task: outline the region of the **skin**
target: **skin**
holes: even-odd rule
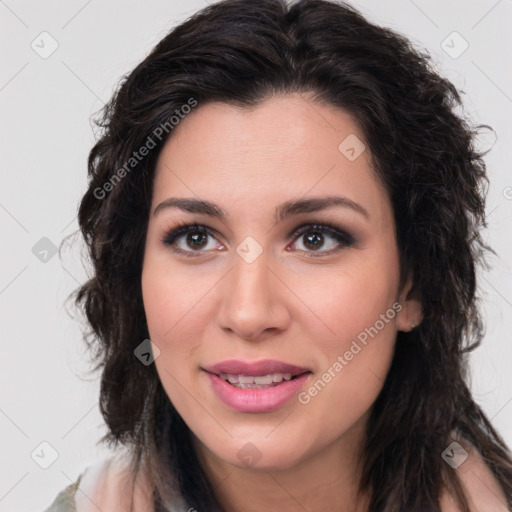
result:
[[[421,322],[421,304],[415,299],[410,279],[400,288],[400,269],[392,204],[372,168],[368,149],[352,162],[337,147],[351,133],[364,142],[364,136],[353,118],[342,110],[314,101],[304,94],[275,95],[249,110],[218,102],[199,105],[175,129],[158,158],[142,273],[143,300],[151,339],[161,351],[155,362],[164,390],[193,433],[194,444],[220,502],[226,512],[267,510],[365,510],[365,497],[356,507],[356,492],[360,471],[358,455],[371,406],[378,396],[391,363],[397,331],[407,331]],[[294,398],[273,412],[243,413],[230,409],[218,399],[202,366],[233,358],[246,360],[275,359],[311,369],[306,390],[349,349],[356,336],[377,322],[397,302],[402,307],[329,383],[305,405]],[[333,207],[316,213],[301,213],[276,224],[273,215],[277,206],[288,200],[341,194],[365,208],[368,217],[348,207]],[[180,222],[201,224],[215,232],[197,257],[188,258],[161,241]],[[317,251],[307,244],[307,232],[295,238],[291,235],[301,225],[329,222],[354,236],[354,244],[342,247],[326,231]],[[169,197],[204,199],[215,203],[227,213],[224,220],[171,208],[153,210]],[[250,235],[264,251],[250,264],[235,250]],[[250,441],[262,457],[249,468],[236,454]],[[185,234],[176,242],[181,249],[195,252]]]

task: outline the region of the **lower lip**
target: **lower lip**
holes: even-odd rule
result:
[[[219,399],[226,405],[240,412],[258,413],[271,411],[276,409],[284,404],[300,391],[300,389],[311,374],[310,372],[301,375],[289,381],[284,381],[279,385],[267,388],[247,389],[243,389],[235,387],[216,375],[206,372]]]

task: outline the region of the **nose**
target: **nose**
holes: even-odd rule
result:
[[[218,315],[218,324],[223,330],[231,332],[246,340],[256,341],[271,336],[286,329],[290,321],[290,314],[286,300],[290,293],[278,271],[271,269],[265,252],[250,264],[237,254],[234,258],[234,265],[225,278],[224,285],[220,291],[221,295],[221,303]]]

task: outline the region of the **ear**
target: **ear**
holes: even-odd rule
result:
[[[396,319],[396,326],[399,331],[409,332],[420,324],[423,318],[422,305],[411,277],[409,277],[399,293],[398,303],[403,307],[398,313]]]

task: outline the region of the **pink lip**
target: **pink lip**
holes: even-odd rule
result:
[[[304,373],[289,381],[284,381],[279,385],[267,388],[249,389],[244,389],[238,388],[230,384],[215,374],[206,372],[212,384],[214,390],[218,398],[226,405],[240,412],[255,413],[269,412],[279,407],[295,396],[311,374],[310,372]]]
[[[246,362],[239,360],[226,360],[210,366],[205,366],[203,369],[212,374],[218,375],[222,373],[229,374],[251,376],[262,376],[274,373],[290,373],[293,375],[300,375],[311,370],[276,360],[264,360],[253,362]]]
[[[279,407],[285,403],[297,393],[307,379],[311,371],[305,368],[275,360],[264,360],[253,362],[247,362],[240,360],[226,360],[203,368],[206,372],[219,399],[228,406],[240,412],[250,412],[254,413],[270,411]],[[227,374],[251,376],[262,376],[274,373],[291,374],[296,377],[288,381],[284,381],[278,385],[267,388],[249,389],[237,388],[219,377],[220,374]]]

